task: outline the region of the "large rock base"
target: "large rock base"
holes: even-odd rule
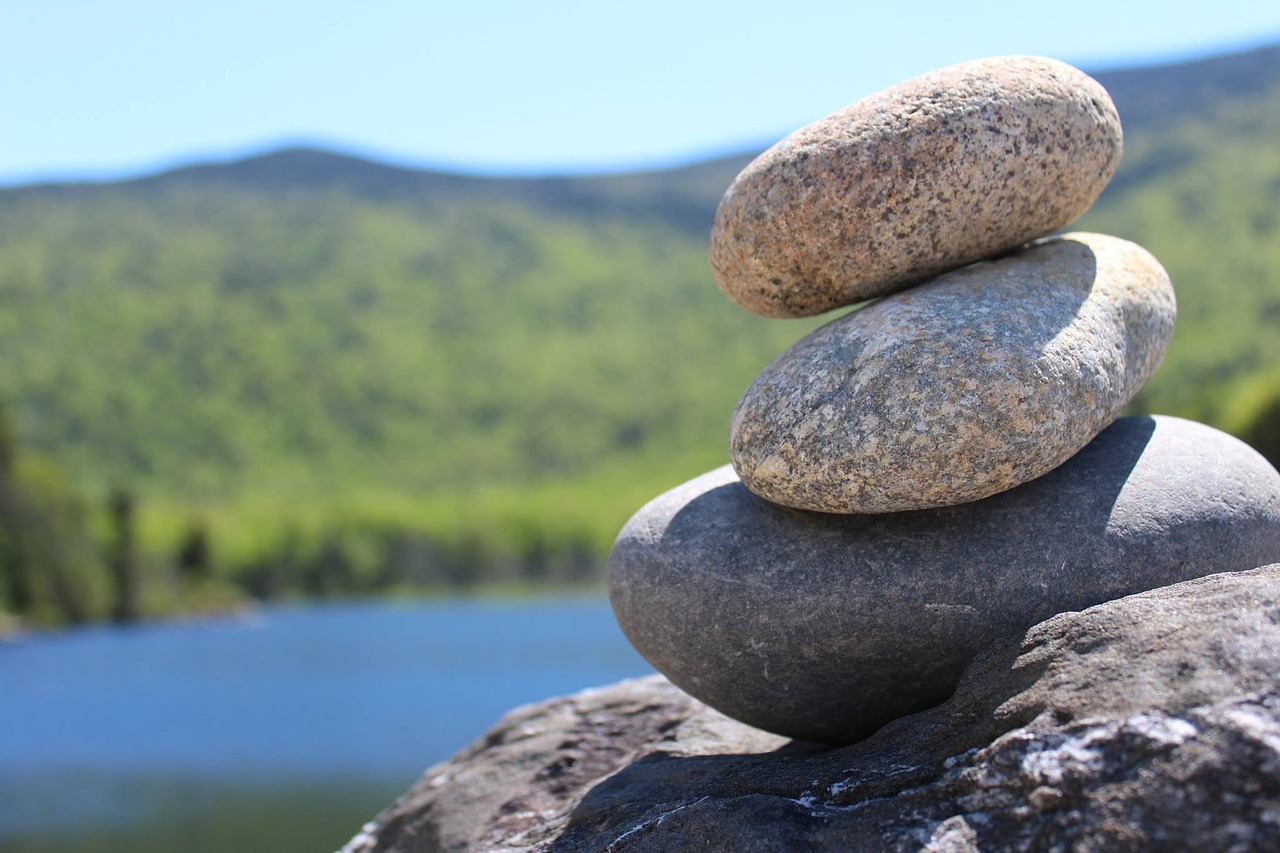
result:
[[[786,741],[728,720],[658,678],[634,680],[513,711],[471,749],[428,771],[420,783],[349,842],[345,852],[457,850],[550,851],[813,851],[1140,850],[1270,851],[1280,849],[1280,570],[1279,564],[1250,571],[1209,576],[1054,617],[984,653],[966,672],[955,695],[939,707],[895,721],[864,741],[840,749]]]

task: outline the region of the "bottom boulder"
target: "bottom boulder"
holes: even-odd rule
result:
[[[786,741],[727,719],[654,676],[517,709],[468,750],[429,771],[407,794],[354,837],[343,853],[452,850],[500,851],[812,851],[1145,850],[1267,851],[1280,849],[1280,568],[1279,564],[1244,572],[1213,575],[1055,616],[1016,637],[998,643],[971,664],[953,697],[936,708],[896,720],[861,742],[838,748]]]

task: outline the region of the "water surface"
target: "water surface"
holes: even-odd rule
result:
[[[264,838],[264,826],[329,822],[347,836],[430,765],[469,743],[513,706],[652,671],[626,644],[603,598],[570,600],[505,602],[448,601],[425,603],[380,602],[268,609],[247,617],[201,623],[97,628],[0,644],[0,848],[24,851],[150,849],[142,836],[166,826],[192,851],[234,842],[239,850],[316,850],[314,839]],[[220,841],[200,829],[201,822],[219,825]],[[241,835],[225,823],[233,818],[245,822]]]

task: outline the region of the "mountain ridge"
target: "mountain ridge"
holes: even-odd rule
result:
[[[625,518],[651,496],[725,461],[725,427],[741,392],[772,358],[827,317],[803,321],[766,320],[737,309],[719,294],[707,265],[707,234],[719,199],[748,154],[637,174],[510,179],[418,171],[319,151],[290,149],[230,164],[205,164],[121,183],[0,189],[0,391],[22,448],[49,456],[85,495],[128,489],[142,508],[141,547],[172,553],[179,539],[206,530],[220,564],[255,590],[273,588],[264,566],[342,566],[353,589],[411,581],[428,551],[452,548],[460,564],[500,566],[515,553],[544,570],[548,552],[602,555]],[[1098,74],[1114,88],[1122,112],[1148,111],[1128,127],[1125,158],[1114,181],[1075,227],[1138,241],[1167,266],[1178,292],[1180,320],[1164,364],[1139,396],[1134,410],[1180,415],[1247,434],[1280,390],[1280,148],[1280,46],[1159,69]]]
[[[737,153],[685,160],[681,166],[636,169],[620,168],[586,173],[531,176],[487,175],[477,171],[408,165],[395,160],[319,145],[285,145],[237,157],[193,160],[123,179],[38,181],[0,188],[0,194],[87,190],[116,187],[147,188],[180,182],[228,182],[271,190],[291,188],[362,189],[376,196],[405,191],[405,184],[414,191],[433,190],[483,189],[506,186],[522,189],[607,184],[623,181],[646,181],[662,176],[694,176],[706,171],[737,171],[767,146],[742,144]],[[1111,93],[1127,131],[1147,129],[1153,123],[1171,121],[1203,112],[1206,101],[1260,93],[1280,82],[1280,46],[1279,42],[1227,53],[1151,65],[1087,71]]]

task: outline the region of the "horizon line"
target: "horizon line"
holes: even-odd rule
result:
[[[459,158],[420,156],[397,153],[371,145],[300,134],[217,149],[191,150],[129,166],[95,168],[57,167],[0,176],[0,191],[79,185],[105,185],[143,180],[190,168],[231,165],[291,150],[310,150],[410,171],[441,173],[465,178],[528,180],[585,177],[605,177],[671,171],[709,161],[760,152],[792,131],[788,129],[773,136],[771,141],[735,142],[620,160],[607,159],[526,163],[516,161],[480,163]],[[1174,67],[1280,47],[1280,32],[1185,50],[1082,63],[1096,67],[1087,74],[1106,74]]]

